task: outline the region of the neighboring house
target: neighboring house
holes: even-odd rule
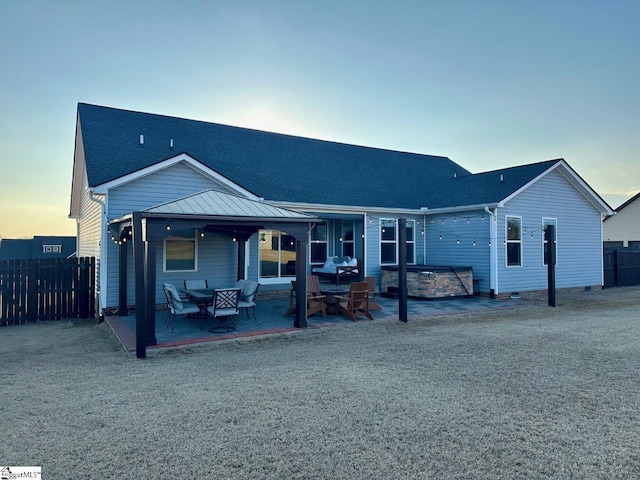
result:
[[[615,211],[615,215],[609,216],[603,221],[604,237],[604,249],[628,248],[634,250],[640,250],[640,192],[618,207]]]
[[[76,249],[76,237],[62,236],[35,236],[31,239],[0,239],[0,261],[5,260],[37,259],[54,258],[68,258],[75,255]]]
[[[382,267],[398,265],[398,218],[407,218],[407,260],[408,264],[471,266],[479,292],[496,295],[547,289],[545,225],[554,225],[557,239],[556,284],[558,288],[600,287],[603,281],[602,218],[614,212],[562,158],[474,175],[448,158],[330,142],[185,119],[85,104],[78,105],[70,216],[78,223],[78,256],[97,256],[100,308],[113,307],[142,297],[145,289],[136,285],[143,267],[151,280],[152,298],[144,301],[163,302],[162,281],[180,285],[185,278],[205,278],[224,286],[242,276],[260,282],[266,288],[290,288],[292,261],[303,262],[306,274],[333,256],[356,257],[362,274],[381,279]]]

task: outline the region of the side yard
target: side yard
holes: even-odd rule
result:
[[[640,286],[557,296],[557,308],[546,307],[546,299],[534,300],[517,309],[409,318],[409,324],[393,321],[361,322],[264,338],[215,343],[154,354],[142,362],[125,354],[107,326],[79,321],[29,324],[0,329],[0,417],[3,428],[0,464],[42,466],[43,478],[350,478],[635,478],[640,476],[640,427],[637,421],[640,400]]]

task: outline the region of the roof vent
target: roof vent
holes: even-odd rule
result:
[[[453,178],[457,178],[457,173],[455,172],[454,171]]]
[[[170,148],[173,149],[174,145],[174,141],[172,137],[170,140]]]
[[[142,133],[139,137],[139,141],[140,145],[144,145],[144,136]]]
[[[504,176],[502,173],[500,176],[500,182],[503,183],[504,181]]]

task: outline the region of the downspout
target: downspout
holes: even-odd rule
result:
[[[426,223],[426,214],[423,214],[423,220],[421,232],[422,237],[423,251],[423,265],[427,265],[427,244]]]
[[[498,271],[497,250],[498,246],[497,229],[497,207],[492,211],[489,207],[485,207],[485,212],[489,214],[490,218],[490,292],[490,296],[493,298],[499,293],[498,288]]]
[[[99,274],[98,278],[99,284],[96,286],[98,291],[98,312],[102,315],[102,311],[105,306],[105,302],[104,293],[101,285],[106,284],[103,280],[103,276],[105,275],[105,269],[103,268],[106,264],[107,227],[107,219],[106,206],[105,202],[98,197],[94,196],[93,192],[89,189],[89,200],[99,204],[101,207],[100,234],[100,247]]]

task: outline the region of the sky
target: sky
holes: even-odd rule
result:
[[[81,102],[220,123],[353,144],[448,157],[474,173],[562,157],[613,209],[640,191],[640,3],[635,0],[420,0],[367,1],[121,0],[0,0],[0,163],[0,238],[23,238],[38,235],[76,235],[76,224],[69,216],[77,103]]]

